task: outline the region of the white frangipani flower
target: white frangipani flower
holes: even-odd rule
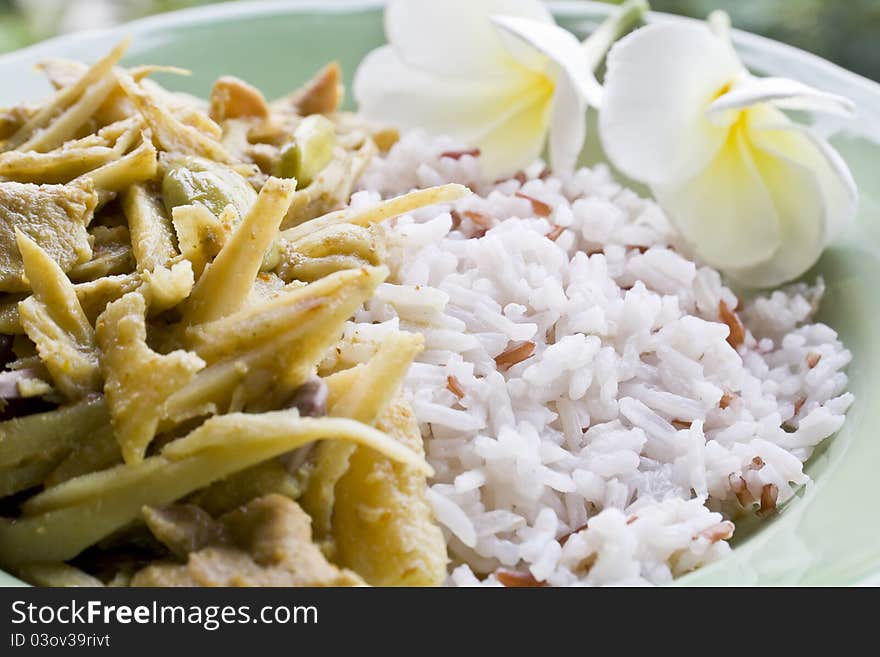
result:
[[[796,278],[814,264],[825,247],[857,212],[858,190],[844,161],[823,138],[806,126],[795,123],[780,110],[791,109],[852,115],[852,102],[787,79],[754,77],[740,62],[728,38],[729,20],[725,14],[715,13],[708,25],[688,22],[664,22],[643,27],[618,42],[608,55],[604,97],[599,120],[600,138],[609,160],[627,176],[647,184],[697,255],[748,286],[771,286]]]
[[[584,141],[586,105],[600,103],[602,90],[593,73],[612,42],[645,12],[645,0],[630,1],[583,45],[569,32],[557,26],[543,2],[530,0],[391,0],[385,9],[385,31],[389,44],[368,54],[356,72],[353,92],[361,113],[370,118],[448,135],[481,149],[481,166],[490,175],[509,174],[527,165],[540,156],[550,131],[550,165],[558,172],[572,171]]]

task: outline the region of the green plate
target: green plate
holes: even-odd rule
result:
[[[681,585],[838,585],[880,583],[880,513],[874,468],[880,466],[880,345],[872,322],[880,320],[880,177],[880,86],[805,52],[749,34],[736,32],[733,39],[746,64],[758,73],[787,76],[854,99],[860,115],[832,140],[850,164],[861,190],[861,212],[841,241],[831,247],[808,277],[823,274],[828,289],[820,318],[837,330],[855,357],[849,369],[850,389],[857,397],[841,430],[806,467],[814,482],[778,515],[737,543],[730,558],[678,580]],[[174,64],[193,70],[192,77],[161,76],[163,84],[205,96],[218,74],[235,74],[252,82],[273,98],[299,85],[329,59],[342,63],[348,82],[362,56],[383,42],[381,2],[325,0],[321,2],[256,2],[223,4],[151,18],[107,31],[77,34],[49,41],[0,58],[0,105],[40,97],[50,90],[32,66],[44,57],[57,56],[93,61],[127,33],[134,38],[126,63]],[[608,5],[586,2],[553,3],[559,23],[579,34],[587,33],[610,9]],[[594,133],[584,158],[592,162],[601,158]],[[22,584],[13,577],[0,573],[0,584]],[[650,20],[684,20],[654,13]]]

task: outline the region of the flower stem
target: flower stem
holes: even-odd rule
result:
[[[595,70],[613,44],[643,18],[644,14],[650,9],[647,0],[627,0],[594,31],[582,44],[591,70]]]

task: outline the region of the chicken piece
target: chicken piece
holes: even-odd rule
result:
[[[156,538],[169,549],[174,556],[185,561],[189,554],[211,545],[226,544],[228,540],[226,529],[223,524],[215,521],[210,514],[198,506],[191,504],[175,504],[163,507],[144,507],[143,514],[147,526]]]
[[[341,81],[341,74],[338,62],[331,62],[324,67],[304,86],[289,96],[276,102],[278,107],[287,107],[292,106],[299,115],[306,116],[313,114],[328,114],[336,111],[343,98],[343,87]]]
[[[265,119],[269,114],[269,108],[263,95],[258,89],[240,79],[233,76],[220,76],[213,85],[210,98],[210,116],[215,122],[220,122],[230,119],[249,117]]]
[[[445,579],[448,559],[443,534],[436,522],[425,494],[427,485],[425,476],[407,467],[392,462],[374,451],[358,447],[350,457],[348,470],[336,484],[332,528],[336,548],[335,561],[353,570],[373,586],[439,586]],[[408,403],[400,399],[383,410],[375,426],[420,454],[424,454],[418,423]]]
[[[316,545],[312,543],[309,518],[296,503],[284,496],[272,494],[252,501],[248,504],[224,515],[207,531],[202,523],[189,520],[190,543],[197,544],[210,535],[214,543],[190,553],[185,564],[159,563],[148,566],[134,576],[131,586],[346,586],[363,585],[363,580],[351,571],[340,569],[328,562]],[[173,535],[175,548],[185,547],[187,528],[183,528]],[[171,532],[167,522],[158,536],[162,540],[170,540]],[[170,520],[166,513],[164,520]]]
[[[140,273],[144,283],[142,291],[149,304],[150,315],[154,316],[179,304],[189,297],[195,283],[195,279],[191,263],[185,259],[167,267],[162,266]]]
[[[89,186],[61,185],[41,185],[13,182],[0,182],[0,291],[27,291],[29,287],[23,278],[23,268],[15,237],[16,228],[30,237],[67,273],[74,265],[88,261],[92,255],[86,228],[91,220],[98,198]]]
[[[256,498],[272,493],[281,494],[295,500],[301,493],[301,484],[298,477],[290,473],[279,459],[271,459],[230,475],[197,492],[190,499],[189,501],[216,516],[243,505]],[[299,449],[306,450],[312,449],[310,445]]]

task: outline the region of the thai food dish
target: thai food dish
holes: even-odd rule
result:
[[[56,91],[42,102],[17,105],[0,112],[0,393],[0,567],[33,584],[55,586],[374,586],[660,584],[725,556],[740,518],[771,515],[808,481],[802,467],[816,446],[839,429],[852,399],[843,370],[851,357],[830,327],[812,321],[823,292],[822,282],[802,283],[745,298],[694,256],[659,206],[617,182],[605,164],[558,174],[539,161],[500,180],[483,172],[480,148],[446,137],[396,128],[341,110],[340,69],[331,63],[297,91],[271,102],[243,79],[219,77],[207,100],[167,90],[152,78],[180,72],[162,66],[121,67],[124,42],[93,64],[51,59],[40,66]]]

